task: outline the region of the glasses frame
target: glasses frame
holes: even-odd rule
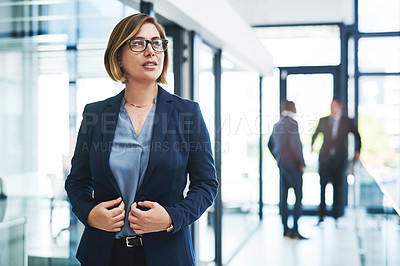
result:
[[[146,50],[148,46],[148,44],[150,44],[152,48],[155,52],[165,52],[167,49],[168,40],[160,38],[149,40],[139,38],[135,38],[127,41],[129,47],[132,52],[138,53],[142,52]],[[133,40],[140,40],[145,42],[146,43],[144,49],[140,51],[135,51],[133,50],[131,45],[131,41],[135,41]],[[155,49],[153,45],[153,41],[162,41],[165,45],[165,49],[161,51]],[[164,48],[164,45],[163,46]]]

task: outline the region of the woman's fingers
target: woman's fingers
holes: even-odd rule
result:
[[[125,205],[123,201],[119,204],[119,206],[114,208],[110,210],[109,210],[111,217],[119,216],[121,213],[125,213]]]
[[[125,211],[122,212],[116,216],[111,219],[115,222],[115,223],[119,221],[124,221],[125,217]]]
[[[116,206],[122,202],[122,198],[120,197],[118,198],[113,200],[107,201],[100,203],[102,206],[103,207],[107,208],[108,209],[112,208]]]
[[[119,198],[101,203],[95,206],[90,213],[88,219],[88,224],[96,228],[111,232],[116,232],[120,231],[122,226],[124,225],[125,215],[125,205],[120,196]]]

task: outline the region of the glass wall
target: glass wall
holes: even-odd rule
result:
[[[214,146],[215,140],[215,111],[215,83],[214,68],[213,64],[214,60],[214,51],[208,46],[202,43],[200,47],[199,56],[200,73],[199,74],[199,82],[198,101],[206,124],[210,135],[211,142],[213,149],[213,154],[215,154]],[[215,258],[215,230],[214,207],[210,207],[202,216],[198,222],[200,235],[198,235],[199,239],[199,253],[200,265],[206,264],[213,262]]]
[[[397,265],[399,260],[398,251],[400,242],[396,234],[390,234],[391,230],[398,231],[400,208],[400,71],[400,5],[399,0],[391,0],[385,1],[385,5],[380,5],[374,1],[368,0],[359,0],[359,29],[361,33],[358,45],[359,64],[355,66],[358,71],[358,90],[354,92],[359,100],[358,110],[359,129],[362,139],[361,161],[359,174],[356,178],[358,190],[357,205],[365,209],[366,217],[362,225],[359,225],[359,239],[365,251],[364,257],[365,265]],[[386,233],[380,237],[376,231],[377,229]]]
[[[384,5],[376,1],[372,0],[358,0],[359,9],[358,7],[359,19],[359,32],[396,32],[400,31],[400,1],[396,0],[386,0]]]
[[[359,6],[360,28],[361,33],[358,45],[359,67],[358,93],[359,103],[358,109],[360,132],[363,142],[363,149],[361,155],[361,160],[364,166],[377,183],[382,186],[387,193],[385,194],[388,199],[386,203],[393,206],[400,212],[400,134],[400,115],[399,111],[400,105],[400,44],[400,1],[387,1],[386,6],[378,6],[374,1],[362,0]],[[372,23],[371,17],[376,17],[376,22]],[[385,15],[375,12],[380,9]]]
[[[399,137],[400,133],[400,76],[386,76],[368,77],[360,77],[360,89],[359,94],[360,100],[359,109],[359,129],[363,140],[362,161],[365,166],[375,178],[383,184],[387,190],[391,192],[395,201],[400,207],[400,200],[399,196],[400,186],[400,141]]]
[[[224,264],[228,263],[258,224],[259,220],[258,212],[259,190],[259,140],[260,136],[259,121],[260,117],[259,96],[259,74],[243,68],[242,64],[235,62],[229,54],[223,53],[222,66],[221,95],[221,114],[222,120],[221,125],[222,141],[221,146],[222,160],[221,173],[223,214],[222,219],[222,260]]]
[[[400,72],[400,37],[378,37],[376,38],[361,38],[359,41],[358,53],[359,61],[359,71],[363,73],[372,72],[377,72],[381,73],[386,72]]]

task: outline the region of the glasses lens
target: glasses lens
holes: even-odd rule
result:
[[[166,42],[164,40],[160,39],[154,39],[156,40],[152,40],[152,46],[155,51],[159,51],[161,52],[166,50]]]
[[[130,44],[130,46],[131,50],[136,52],[140,52],[144,50],[145,50],[146,46],[146,42],[145,40],[135,39],[133,40],[131,40],[129,44]]]
[[[147,47],[148,42],[152,47],[154,51],[161,52],[165,51],[167,48],[167,41],[162,39],[154,39],[150,41],[149,40],[139,39],[133,39],[129,41],[129,43],[130,49],[134,52],[140,52],[144,51]]]

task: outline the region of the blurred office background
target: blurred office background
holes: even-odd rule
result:
[[[71,212],[63,187],[68,172],[84,105],[114,95],[124,87],[111,81],[103,67],[103,55],[111,30],[123,17],[140,11],[153,14],[166,28],[172,58],[165,90],[199,102],[212,139],[220,190],[214,205],[192,227],[196,265],[309,265],[400,265],[400,155],[400,0],[281,0],[206,0],[202,1],[154,0],[44,0],[34,1],[0,0],[0,265],[79,265],[74,256],[83,227]],[[350,167],[348,173],[348,190],[346,214],[338,228],[328,219],[322,227],[316,227],[319,198],[318,153],[311,153],[310,141],[319,118],[329,114],[329,105],[333,95],[343,100],[348,114],[356,121],[363,143],[360,161]],[[279,171],[266,146],[273,125],[279,118],[279,101],[285,98],[295,101],[306,163],[303,190],[304,215],[300,220],[300,226],[311,239],[304,242],[283,239],[277,206],[279,199]],[[328,205],[332,202],[332,188],[328,187]],[[349,161],[353,153],[351,136]],[[291,191],[289,199],[292,204],[295,197]]]

